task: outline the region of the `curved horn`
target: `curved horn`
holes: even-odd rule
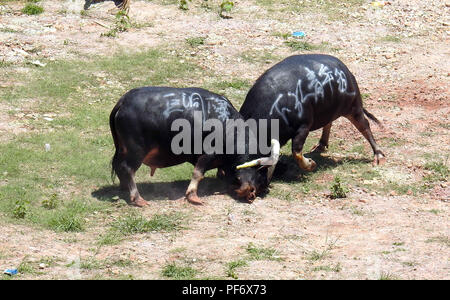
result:
[[[236,169],[248,168],[250,167],[259,166],[261,165],[270,167],[271,165],[274,168],[278,161],[280,153],[280,144],[277,139],[272,139],[271,142],[271,156],[269,157],[260,158],[237,166]]]

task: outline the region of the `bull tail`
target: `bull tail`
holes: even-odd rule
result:
[[[116,130],[115,121],[115,117],[120,108],[123,101],[123,98],[121,98],[113,109],[110,115],[109,121],[111,132],[113,139],[115,148],[115,152],[113,157],[111,161],[111,179],[113,183],[115,178],[117,174],[116,170],[119,153],[120,145],[118,135]]]
[[[366,116],[371,120],[375,122],[378,126],[383,127],[382,123],[372,114],[369,112],[364,108],[363,107],[363,111]]]

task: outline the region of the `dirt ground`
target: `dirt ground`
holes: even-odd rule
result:
[[[131,1],[130,18],[145,26],[130,29],[114,38],[99,37],[114,20],[115,8],[113,2],[95,4],[82,14],[84,1],[42,1],[45,12],[38,16],[27,16],[20,11],[24,3],[0,2],[0,27],[10,29],[0,31],[0,62],[15,64],[42,59],[59,60],[97,55],[108,56],[124,49],[131,52],[163,45],[181,46],[187,37],[206,36],[204,46],[186,50],[204,70],[213,72],[224,78],[240,77],[253,82],[261,73],[275,62],[294,53],[277,33],[304,31],[309,43],[326,46],[316,52],[330,53],[345,62],[357,79],[364,98],[364,106],[384,123],[384,127],[371,126],[388,158],[386,164],[375,169],[387,180],[418,186],[430,171],[424,168],[430,157],[439,159],[448,168],[450,148],[450,66],[449,29],[450,3],[443,1],[394,0],[382,8],[372,8],[369,0],[355,8],[349,7],[347,17],[317,10],[297,11],[280,9],[289,1],[263,1],[267,5],[257,5],[255,1],[237,1],[229,19],[220,18],[216,11],[202,8],[195,0],[188,11],[181,11],[176,4],[166,4],[162,1]],[[107,266],[104,270],[79,269],[67,265],[78,259],[92,256],[98,227],[79,233],[60,233],[24,225],[3,222],[0,234],[0,267],[4,269],[18,264],[25,258],[35,263],[43,256],[56,258],[57,263],[42,266],[41,275],[29,274],[20,278],[93,278],[100,273],[105,277],[127,274],[140,279],[162,279],[161,268],[171,262],[186,264],[200,271],[204,278],[226,278],[226,264],[246,256],[246,247],[250,244],[277,250],[275,259],[251,260],[235,270],[239,279],[450,279],[450,222],[449,218],[450,186],[447,178],[434,183],[425,193],[372,190],[351,185],[347,199],[329,199],[327,190],[308,194],[298,193],[289,201],[271,194],[250,204],[241,203],[222,193],[205,197],[206,206],[198,207],[190,206],[182,198],[184,189],[182,185],[173,191],[177,199],[153,201],[141,211],[144,216],[150,216],[155,212],[182,211],[192,218],[187,229],[174,233],[146,233],[133,236],[116,245],[103,247],[93,255],[98,261],[113,257],[126,257],[140,267]],[[357,141],[365,145],[363,158],[372,159],[368,145],[347,120],[339,120],[332,126],[331,141],[340,141],[349,147]],[[28,132],[28,128],[8,112],[11,108],[4,102],[0,102],[0,142]],[[279,58],[275,61],[253,63],[242,56],[250,51],[269,54]],[[330,168],[320,180],[328,186],[336,173]],[[344,155],[330,151],[324,156],[338,161]],[[0,88],[16,84],[12,82],[0,82]],[[276,181],[273,186],[283,187],[282,182]],[[316,139],[321,132],[315,132],[310,135]]]

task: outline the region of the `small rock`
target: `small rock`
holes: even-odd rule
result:
[[[397,194],[397,192],[396,191],[392,191],[388,194],[391,196],[396,196]]]
[[[46,66],[46,64],[41,62],[38,60],[33,60],[35,61],[31,61],[30,63],[37,66],[44,67]]]
[[[39,264],[39,269],[43,269],[47,267],[48,266],[44,263],[40,263],[42,264]]]

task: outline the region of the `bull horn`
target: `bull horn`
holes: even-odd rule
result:
[[[273,170],[275,168],[274,167],[277,163],[279,158],[280,152],[280,144],[277,139],[272,139],[271,142],[271,156],[269,157],[260,158],[237,166],[236,169],[241,169],[246,168],[263,165],[264,166],[269,166],[267,167],[273,166]]]

